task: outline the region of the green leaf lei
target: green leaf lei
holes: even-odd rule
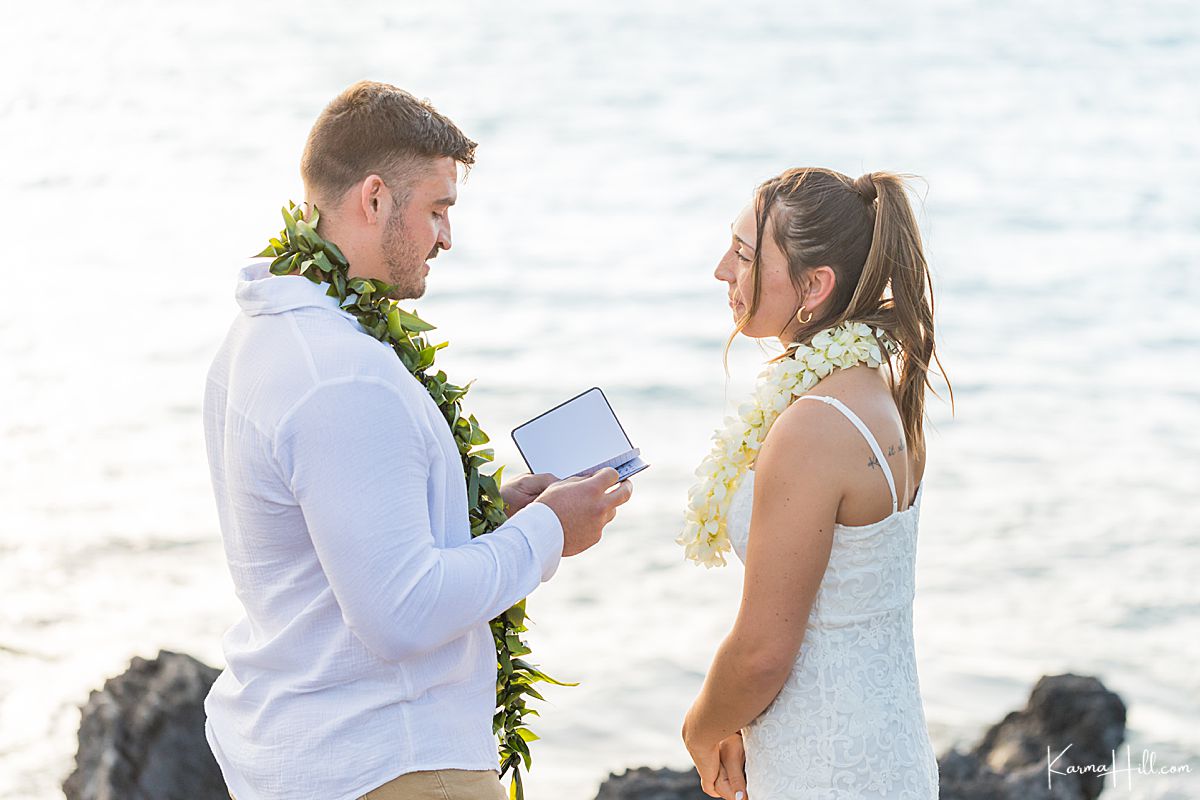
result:
[[[430,375],[436,352],[449,343],[428,344],[422,334],[436,327],[401,309],[386,295],[394,287],[380,280],[348,277],[348,261],[337,246],[317,235],[318,209],[313,205],[310,218],[291,201],[282,212],[286,226],[257,257],[273,257],[269,272],[276,275],[297,273],[317,284],[328,283],[327,295],[339,298],[341,308],[355,316],[365,332],[390,345],[407,369],[424,385],[446,419],[459,450],[466,476],[471,536],[475,537],[493,531],[507,520],[499,485],[503,466],[486,475],[479,469],[495,459],[493,449],[473,449],[490,441],[473,415],[463,417],[460,401],[471,385],[460,387],[449,383],[443,370]],[[520,766],[523,759],[526,770],[532,765],[528,743],[538,738],[523,721],[525,715],[538,715],[538,711],[526,707],[525,695],[545,700],[532,684],[543,681],[562,686],[577,686],[554,679],[521,658],[532,652],[520,637],[526,630],[525,598],[489,622],[497,651],[497,701],[492,730],[499,740],[500,777],[513,770],[510,798],[524,800]]]

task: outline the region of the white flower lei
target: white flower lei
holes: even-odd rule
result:
[[[727,564],[724,556],[731,548],[726,525],[728,506],[745,472],[751,465],[771,425],[792,402],[837,368],[847,368],[862,362],[877,368],[883,361],[879,340],[892,353],[899,349],[884,330],[860,322],[848,322],[821,331],[813,337],[811,345],[799,344],[793,356],[771,364],[759,374],[754,397],[738,406],[738,417],[725,417],[725,427],[712,435],[715,445],[694,472],[700,480],[690,488],[683,532],[675,541],[685,546],[685,557],[709,568]]]

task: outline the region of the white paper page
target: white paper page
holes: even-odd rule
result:
[[[630,450],[632,446],[600,390],[595,388],[531,421],[513,431],[513,437],[533,473],[550,473],[560,478],[566,477]]]

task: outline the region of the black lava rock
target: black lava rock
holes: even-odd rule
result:
[[[152,661],[135,656],[126,672],[106,681],[102,689],[92,691],[82,711],[76,767],[62,786],[67,800],[228,800],[229,795],[205,737],[203,700],[220,672],[187,655],[162,650]]]

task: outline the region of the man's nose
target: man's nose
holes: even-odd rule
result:
[[[450,250],[452,243],[450,225],[448,221],[440,228],[437,243],[443,250]]]

